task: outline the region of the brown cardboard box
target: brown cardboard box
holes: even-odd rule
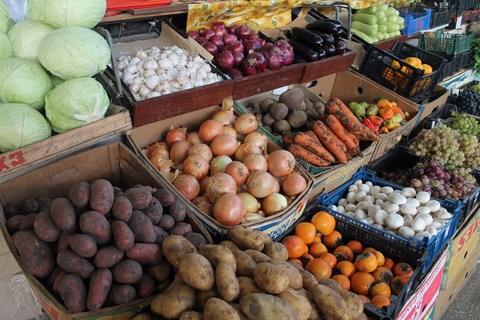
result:
[[[213,105],[212,107],[199,110],[183,115],[157,122],[131,130],[128,134],[128,138],[138,155],[158,173],[158,176],[163,178],[158,170],[154,168],[142,150],[157,141],[162,141],[168,131],[172,127],[184,126],[190,131],[197,130],[201,123],[210,118],[219,107]],[[289,206],[285,209],[276,214],[259,221],[246,223],[244,225],[264,232],[274,239],[284,233],[302,214],[306,206],[308,195],[311,189],[312,181],[301,167],[297,165],[296,171],[303,175],[307,180],[307,188],[301,194],[297,196]],[[186,203],[202,222],[215,239],[221,239],[225,236],[230,228],[219,223],[212,217],[208,216],[201,211],[189,201],[183,198]],[[269,151],[279,149],[279,146],[270,141],[269,146]],[[181,198],[180,193],[176,191],[177,195]],[[175,190],[172,184],[172,188]]]
[[[347,72],[342,72],[322,78],[316,80],[316,81],[310,89],[321,96],[326,100],[336,97],[340,99],[346,104],[351,102],[372,101],[377,98],[382,97],[391,100],[396,101],[399,107],[404,111],[409,112],[412,117],[405,125],[387,134],[382,134],[371,159],[372,161],[380,157],[397,144],[402,136],[408,134],[416,124],[421,116],[421,112],[412,101],[408,100],[393,92],[370,80],[356,72],[349,71]],[[419,107],[423,110],[423,106]]]
[[[133,126],[138,127],[153,122],[210,106],[214,104],[220,104],[224,98],[232,95],[235,80],[224,80],[209,85],[181,91],[158,97],[134,102],[133,105]],[[113,49],[115,57],[119,57],[127,54],[131,55],[137,49],[148,49],[154,46],[160,47],[171,46],[175,45],[188,51],[193,54],[197,54],[210,63],[214,56],[210,54],[191,38],[184,38],[166,23],[162,21],[161,26],[161,32],[158,38],[145,40],[140,40],[114,44]],[[131,96],[127,88],[124,88],[124,93]]]
[[[56,134],[49,138],[2,154],[0,154],[0,182],[9,180],[18,176],[20,171],[31,170],[50,161],[55,158],[63,156],[83,147],[93,144],[110,136],[121,133],[132,128],[130,115],[127,109],[115,105],[111,105],[108,110],[105,118],[60,134]]]
[[[13,180],[0,184],[0,221],[3,235],[6,240],[9,249],[24,272],[35,294],[50,318],[55,319],[129,319],[134,315],[149,307],[151,298],[137,300],[130,303],[101,309],[94,312],[70,313],[59,301],[54,295],[45,288],[44,282],[32,276],[23,268],[19,257],[6,228],[6,221],[3,208],[6,203],[19,203],[27,197],[48,197],[67,196],[69,188],[75,183],[81,181],[93,181],[100,178],[109,180],[112,184],[123,188],[127,188],[137,184],[149,185],[155,188],[166,187],[161,180],[157,179],[147,167],[124,145],[120,143],[115,143],[92,149],[46,165],[34,171],[25,174]],[[202,233],[211,244],[212,239],[195,216],[188,212],[187,220],[195,231]]]
[[[424,109],[421,115],[420,120],[420,121],[424,119],[429,115],[436,109],[439,107],[444,105],[447,101],[448,97],[450,93],[447,89],[441,86],[437,85],[432,92],[431,96],[436,98],[431,101],[426,102],[419,104],[414,104],[417,109],[419,109],[421,105],[422,107],[423,105]]]

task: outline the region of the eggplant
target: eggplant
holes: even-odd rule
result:
[[[312,48],[316,50],[322,47],[323,43],[323,38],[315,33],[310,31],[303,28],[295,27],[294,26],[291,30],[294,39],[307,45]]]
[[[332,34],[319,31],[315,30],[308,30],[318,35],[323,39],[323,43],[326,44],[334,44],[335,40],[335,38]]]
[[[344,40],[340,39],[336,39],[335,42],[335,46],[337,54],[342,54],[346,52],[347,50],[347,44]]]
[[[288,41],[292,46],[294,50],[295,55],[296,54],[306,61],[310,62],[318,60],[318,56],[317,52],[308,46],[294,39],[289,39],[289,41]]]
[[[294,39],[294,38],[291,31],[289,30],[285,30],[284,32],[285,36],[289,39]]]
[[[339,28],[343,27],[342,26],[342,22],[338,20],[334,19],[324,19],[320,21],[335,23],[334,24]]]
[[[318,20],[313,22],[306,25],[306,29],[311,30],[315,30],[328,33],[335,35],[340,34],[341,32],[341,27],[339,27],[336,23],[329,21],[324,21]]]
[[[321,48],[317,50],[318,57],[318,61],[319,60],[323,59],[327,57],[326,51],[322,48]]]
[[[324,45],[323,48],[325,50],[326,54],[327,57],[334,56],[336,53],[336,49],[334,44],[327,44],[329,45]]]

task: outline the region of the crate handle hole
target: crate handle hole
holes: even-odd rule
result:
[[[363,94],[363,88],[361,87],[357,87],[356,89],[356,93],[359,94]]]
[[[315,86],[319,83],[318,82],[317,80],[314,80],[310,82],[305,86],[308,88],[310,88]]]
[[[465,274],[465,277],[463,278],[467,278],[469,274],[468,270]]]
[[[468,251],[466,251],[464,255],[464,259],[466,259],[468,254]]]

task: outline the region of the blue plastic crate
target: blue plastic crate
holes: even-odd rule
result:
[[[409,36],[417,32],[424,30],[428,30],[430,27],[431,13],[431,9],[426,9],[424,13],[410,12],[400,12],[400,16],[404,18],[405,22],[405,27],[402,31],[402,34],[406,34]]]
[[[408,247],[414,250],[423,250],[427,252],[427,257],[421,271],[426,272],[434,262],[436,258],[443,248],[447,241],[451,239],[456,230],[461,212],[461,202],[449,200],[441,200],[437,199],[443,207],[451,213],[452,217],[442,230],[439,231],[438,234],[429,238],[420,239],[413,237],[406,239],[389,232],[385,231],[333,210],[331,205],[336,205],[341,198],[346,196],[349,186],[353,184],[358,178],[365,182],[370,180],[373,185],[384,186],[389,186],[396,190],[404,188],[400,186],[387,181],[378,179],[375,173],[361,168],[349,181],[330,193],[319,196],[318,200],[318,204],[327,208],[337,220],[346,220],[356,224],[360,225],[371,232],[382,236],[385,242],[392,243],[392,246]]]

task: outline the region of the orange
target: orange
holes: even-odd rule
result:
[[[300,222],[295,228],[295,235],[296,235],[303,239],[303,240],[307,245],[312,243],[314,240],[317,233],[316,230],[315,225],[309,222]]]
[[[330,249],[334,249],[340,245],[342,240],[342,235],[336,230],[324,236],[322,240],[326,247]]]
[[[400,63],[398,62],[399,61],[393,60],[391,64],[391,66],[397,69],[400,68]]]
[[[339,283],[344,290],[350,290],[350,280],[345,276],[340,274],[332,277],[331,279],[334,280]]]
[[[354,274],[353,275],[350,280],[351,284],[351,289],[354,293],[363,295],[367,296],[369,293],[370,288],[373,283],[374,283],[374,279],[372,275],[368,273],[359,271]]]
[[[337,258],[333,254],[326,252],[321,255],[320,258],[325,260],[326,261],[327,261],[332,269],[336,266],[337,262]]]
[[[328,252],[328,250],[326,246],[323,243],[319,242],[315,242],[311,244],[309,249],[309,253],[316,258],[318,258],[324,253]]]
[[[292,259],[298,258],[305,254],[306,253],[308,253],[308,248],[306,244],[304,243],[303,239],[297,236],[293,235],[285,237],[282,241],[282,244],[286,246],[289,256],[289,258]]]
[[[380,282],[380,283],[374,283],[370,289],[370,295],[373,297],[377,295],[383,295],[387,297],[390,297],[391,293],[390,285],[384,282]]]
[[[374,305],[379,308],[385,307],[390,305],[390,301],[388,297],[381,295],[377,295],[372,298],[370,302]]]
[[[427,75],[432,73],[433,71],[432,67],[430,65],[426,64],[422,64],[423,69],[424,71],[424,75]]]
[[[422,68],[422,62],[419,58],[413,57],[407,57],[404,61],[413,66],[417,68]]]
[[[326,260],[320,258],[316,258],[308,263],[306,266],[306,270],[310,271],[315,277],[328,279],[330,278],[332,273],[332,269],[329,264]]]
[[[312,217],[311,222],[311,223],[315,225],[316,230],[322,235],[327,235],[333,232],[336,225],[336,222],[334,217],[328,213],[323,211],[319,211]]]

